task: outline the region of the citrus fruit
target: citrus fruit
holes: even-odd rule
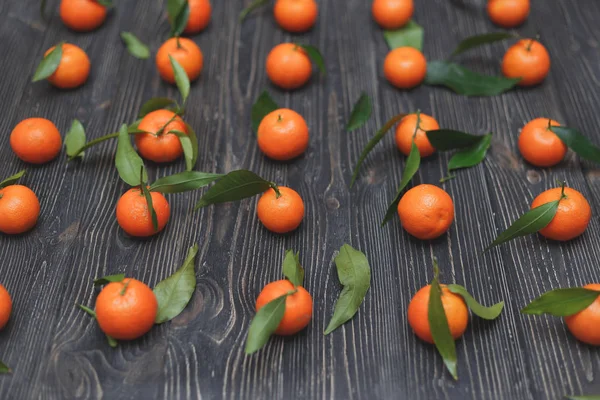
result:
[[[36,225],[40,212],[40,204],[38,198],[32,190],[22,185],[11,185],[0,189],[0,232],[7,234],[20,234],[29,231]]]
[[[558,209],[552,221],[544,228],[538,232],[550,240],[565,241],[573,239],[581,235],[586,230],[591,218],[591,209],[589,203],[581,193],[574,189],[566,187],[564,191],[566,198],[562,199],[559,203]],[[561,188],[554,188],[546,191],[537,196],[531,205],[532,209],[547,203],[560,199],[562,190]]]
[[[159,163],[164,163],[173,161],[182,155],[183,151],[179,137],[170,131],[178,131],[187,134],[187,128],[183,120],[172,111],[163,109],[151,112],[144,116],[138,127],[139,129],[151,133],[141,133],[135,135],[134,140],[139,152],[143,158]]]
[[[293,335],[305,328],[309,323],[312,317],[312,313],[313,303],[311,295],[302,287],[298,285],[296,293],[287,296],[286,301],[285,312],[283,317],[275,332],[278,335]],[[272,282],[265,286],[259,295],[256,302],[256,309],[257,311],[273,300],[289,292],[294,290],[294,286],[289,280],[281,280]]]
[[[281,28],[289,32],[298,33],[310,30],[315,24],[318,14],[318,7],[315,0],[276,0],[274,7],[274,16],[276,21]]]
[[[414,10],[413,0],[374,0],[372,4],[372,14],[375,21],[383,28],[391,30],[400,28],[407,24],[412,17]]]
[[[390,51],[386,57],[384,63],[384,74],[387,80],[394,86],[401,89],[409,89],[417,86],[422,83],[425,78],[427,70],[427,63],[425,58],[419,50],[411,47],[400,47]]]
[[[565,318],[565,322],[570,332],[580,341],[593,346],[600,346],[600,296],[590,306],[576,314],[566,317]],[[597,291],[600,291],[600,284],[587,284],[584,288]]]
[[[94,30],[103,24],[107,15],[107,11],[106,7],[102,5],[95,0],[61,0],[60,7],[60,16],[64,24],[70,29],[81,32],[85,32]]]
[[[262,152],[270,158],[281,161],[293,159],[304,153],[308,146],[309,138],[309,134],[308,127],[303,117],[294,111],[289,109],[279,109],[270,113],[264,117],[259,126],[257,133],[258,145]]]
[[[418,118],[416,113],[408,115],[402,119],[396,129],[395,139],[398,149],[404,154],[408,156],[411,150],[413,141],[416,145],[422,158],[427,157],[433,154],[435,150],[427,138],[426,131],[439,129],[439,124],[433,117],[420,113]],[[417,118],[419,121],[419,128],[417,131]]]
[[[492,22],[497,25],[506,28],[514,28],[524,23],[529,15],[530,9],[530,0],[488,0],[487,7],[487,12]]]
[[[146,198],[140,188],[133,188],[122,195],[117,204],[116,209],[117,222],[124,231],[131,236],[138,237],[149,237],[163,230],[167,223],[170,217],[170,208],[168,202],[161,193],[151,192],[153,207],[157,216],[158,224],[158,230],[154,229]]]
[[[407,191],[402,197],[398,205],[398,214],[403,227],[408,233],[417,238],[423,240],[427,240],[434,239],[442,235],[448,230],[454,219],[454,209],[453,202],[447,192],[437,186],[426,184],[421,184]]]
[[[0,331],[4,328],[8,322],[12,311],[12,301],[10,295],[4,286],[0,284]]]
[[[540,167],[548,167],[553,166],[561,162],[564,158],[568,149],[564,142],[554,133],[548,127],[549,121],[552,126],[561,126],[558,122],[544,118],[538,118],[529,122],[522,128],[518,142],[518,147],[523,158],[531,164]]]
[[[288,90],[296,89],[302,86],[310,79],[312,72],[312,65],[310,60],[304,49],[297,45],[292,43],[283,43],[274,47],[267,56],[266,65],[266,69],[268,77],[275,85]]]
[[[28,118],[17,124],[11,133],[10,138],[10,144],[13,151],[22,161],[33,164],[44,164],[56,158],[60,152],[62,147],[62,140],[59,131],[52,121],[42,118]]]
[[[545,79],[549,72],[551,63],[549,54],[544,46],[538,41],[531,39],[522,39],[508,49],[503,58],[502,63],[502,71],[504,76],[508,78],[520,78],[519,86],[531,86],[539,84]]]
[[[271,231],[277,233],[286,233],[295,230],[301,223],[303,219],[305,210],[303,200],[297,192],[287,187],[279,186],[278,188],[281,195],[278,199],[274,189],[267,190],[259,199],[257,207],[257,214],[259,219],[266,228]]]
[[[179,63],[188,76],[190,81],[196,80],[201,74],[203,67],[203,55],[200,49],[192,40],[185,38],[169,38],[159,49],[156,56],[156,63],[160,76],[167,82],[171,84],[175,84],[175,74],[170,60],[170,56]]]
[[[186,26],[184,30],[184,34],[195,34],[200,32],[206,28],[210,21],[212,12],[212,8],[209,0],[188,0],[190,12],[189,18]]]
[[[82,49],[75,45],[66,43],[62,44],[62,58],[56,70],[47,80],[54,86],[61,89],[73,89],[82,85],[87,81],[91,68],[91,64],[88,56]],[[45,56],[55,49],[55,45],[46,51]]]

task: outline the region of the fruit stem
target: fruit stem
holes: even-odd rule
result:
[[[537,39],[538,41],[540,36],[538,33],[535,37],[535,38],[530,39],[529,43],[527,44],[526,49],[528,51],[530,51],[533,44]]]
[[[562,181],[561,184],[561,195],[559,201],[564,199],[568,197],[566,195],[565,193],[566,181]]]
[[[439,183],[444,183],[452,179],[456,178],[456,175],[454,174],[449,174],[448,176],[444,177],[439,180]]]
[[[130,280],[128,280],[128,281],[124,283],[124,286],[120,293],[121,296],[124,296],[128,287],[128,286],[130,282]]]
[[[281,122],[283,119],[282,115],[280,114],[278,114],[277,122]]]
[[[278,199],[282,196],[279,190],[278,185],[277,186],[274,182],[270,182],[270,187],[275,191],[276,195],[276,199]]]
[[[176,38],[177,49],[181,49],[183,48],[180,42],[180,38],[179,36],[177,37]]]

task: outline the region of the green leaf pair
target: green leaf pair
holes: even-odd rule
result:
[[[45,56],[38,66],[35,72],[33,77],[32,82],[37,82],[48,78],[54,74],[60,63],[62,59],[63,51],[63,44],[66,42],[61,42],[57,44],[53,50]]]
[[[133,34],[129,32],[123,31],[120,35],[130,54],[135,57],[139,59],[148,59],[150,56],[150,51],[148,47]]]
[[[600,296],[600,291],[591,290],[584,288],[579,287],[575,288],[556,289],[545,293],[533,301],[520,311],[524,314],[538,315],[547,314],[559,317],[566,317],[576,314],[585,309],[595,302]]]
[[[384,31],[384,37],[391,51],[392,50],[401,47],[412,47],[420,51],[423,49],[424,33],[424,29],[418,24],[415,21],[411,20],[402,28],[395,30],[388,30]]]
[[[429,141],[436,150],[445,151],[460,150],[449,159],[448,170],[450,171],[458,169],[471,167],[480,163],[484,160],[488,150],[491,145],[492,133],[481,136],[474,135],[459,131],[446,129],[439,129],[425,132]]]
[[[184,31],[189,19],[190,15],[190,11],[189,2],[186,0],[167,0],[167,10],[169,18],[171,25],[171,37],[179,37]]]
[[[20,178],[24,176],[26,174],[26,170],[22,170],[17,173],[11,176],[0,182],[0,189],[4,188],[4,187],[16,184]]]
[[[267,91],[263,91],[257,99],[253,105],[251,111],[251,122],[253,131],[257,133],[260,124],[265,117],[272,112],[280,108],[277,104],[272,98]]]

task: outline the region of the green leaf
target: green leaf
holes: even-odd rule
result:
[[[66,148],[66,153],[69,158],[74,158],[78,157],[83,158],[85,152],[79,152],[79,148],[80,149],[85,146],[86,142],[86,137],[85,130],[81,122],[75,119],[72,124],[64,139],[64,144]]]
[[[370,266],[366,257],[363,253],[353,248],[349,244],[344,244],[335,259],[336,266],[338,277],[343,289],[336,303],[334,313],[324,333],[327,335],[354,317],[362,303],[370,286],[371,274]]]
[[[427,74],[424,82],[429,85],[438,85],[445,86],[458,94],[468,96],[492,96],[500,94],[507,91],[512,88],[518,83],[520,79],[510,79],[499,76],[490,76],[479,74],[457,64],[445,61],[433,61],[428,63],[427,68]]]
[[[0,374],[3,374],[12,373],[12,370],[5,364],[1,361],[0,362]]]
[[[131,55],[139,59],[148,59],[150,56],[150,51],[148,47],[142,42],[133,34],[129,32],[123,31],[120,35],[128,50]]]
[[[474,135],[460,131],[445,129],[439,129],[435,130],[431,130],[426,132],[427,137],[432,146],[439,151],[446,151],[468,147],[478,143],[482,140],[483,136]]]
[[[181,35],[185,29],[189,19],[190,15],[190,11],[189,4],[187,0],[167,0],[167,10],[171,24],[171,37],[177,37]]]
[[[51,52],[46,55],[38,66],[35,72],[33,77],[32,82],[37,82],[46,79],[54,74],[60,63],[62,58],[63,50],[63,46],[64,42],[60,42]]]
[[[140,179],[139,173],[141,169],[143,172],[143,181],[147,181],[147,176],[142,159],[135,151],[131,144],[127,127],[124,123],[119,131],[117,151],[115,161],[115,165],[122,180],[129,185],[134,187],[139,185]]]
[[[310,59],[315,63],[323,76],[327,75],[326,74],[325,62],[323,57],[320,51],[315,46],[298,44],[307,54]]]
[[[0,189],[1,189],[7,186],[15,184],[18,180],[26,174],[26,170],[22,170],[17,173],[7,178],[1,182],[0,183]]]
[[[97,317],[95,311],[83,305],[79,304],[77,306],[82,310],[84,311],[97,320]],[[118,343],[115,339],[110,336],[105,334],[106,337],[108,342],[109,346],[113,348],[117,347]]]
[[[273,187],[273,183],[266,180],[248,170],[237,170],[229,173],[216,182],[205,194],[198,202],[195,207],[196,210],[209,205],[240,200],[246,198],[263,193],[270,188]]]
[[[460,295],[465,301],[470,310],[475,314],[480,317],[487,320],[493,320],[497,318],[501,313],[504,307],[504,302],[502,301],[490,307],[486,307],[477,302],[463,286],[455,284],[450,284],[446,286],[451,292]]]
[[[274,100],[272,99],[267,91],[263,91],[256,101],[253,105],[251,111],[251,116],[252,130],[256,133],[261,122],[265,116],[274,111],[280,108]]]
[[[184,172],[161,178],[157,180],[151,185],[149,189],[152,192],[169,193],[180,193],[195,190],[206,186],[225,175],[221,174],[217,174],[194,171],[186,171]]]
[[[300,263],[299,258],[299,254],[291,250],[286,250],[285,257],[283,263],[283,274],[295,287],[303,285],[304,277],[304,270]]]
[[[154,289],[154,293],[158,301],[158,310],[155,322],[159,324],[169,321],[178,316],[185,308],[189,302],[196,288],[196,282],[195,263],[198,250],[198,245],[194,245],[188,251],[186,259],[180,269],[176,271],[173,275],[158,283]]]
[[[124,280],[125,278],[125,274],[114,274],[116,275],[111,275],[95,279],[93,283],[94,283],[94,286],[99,286],[107,284],[113,282],[120,282]]]
[[[351,113],[350,119],[345,129],[349,132],[359,128],[367,122],[371,116],[372,112],[372,103],[371,99],[367,94],[363,92],[355,104]]]
[[[246,354],[251,354],[257,351],[264,346],[272,334],[275,332],[285,313],[286,300],[290,293],[287,293],[275,299],[268,303],[259,310],[251,322],[246,342],[245,351]]]
[[[472,36],[467,38],[460,42],[456,48],[451,55],[451,57],[459,54],[471,49],[479,46],[496,42],[508,39],[517,37],[515,34],[506,32],[493,32],[495,33],[490,33]]]
[[[532,209],[524,214],[507,229],[498,236],[485,250],[486,251],[493,247],[513,239],[537,232],[547,226],[552,220],[556,214],[559,204],[559,199],[542,205]]]
[[[142,166],[140,173],[140,186],[143,194],[147,203],[148,210],[151,217],[152,222],[154,231],[157,232],[159,228],[157,215],[153,206],[153,202],[151,194],[147,186],[147,182],[144,180],[143,175],[145,171]]]
[[[382,223],[382,227],[384,225],[396,215],[398,204],[402,196],[402,192],[407,186],[415,175],[419,168],[421,159],[419,149],[413,141],[409,155],[406,162],[405,168],[403,172],[401,182],[398,188],[396,195],[387,210]]]
[[[581,157],[587,160],[600,163],[600,149],[578,131],[574,129],[566,127],[553,126],[549,129],[554,133],[572,150]]]
[[[471,167],[476,165],[483,161],[491,144],[492,133],[482,136],[481,140],[473,145],[460,151],[453,155],[448,164],[448,170],[452,170]]]
[[[193,145],[191,140],[189,136],[185,133],[181,131],[176,130],[172,130],[167,133],[176,135],[179,139],[184,153],[184,157],[186,162],[186,171],[192,171],[194,167],[194,154]]]
[[[384,37],[391,51],[392,50],[401,47],[412,47],[421,51],[423,47],[424,33],[424,29],[418,24],[412,20],[411,20],[402,28],[395,30],[388,30],[384,31]]]
[[[568,395],[564,397],[569,400],[600,400],[600,395],[590,395],[576,396]]]
[[[458,378],[457,373],[457,360],[455,344],[449,326],[441,298],[442,294],[442,290],[438,280],[437,264],[435,267],[435,276],[431,284],[428,308],[428,320],[430,327],[432,337],[439,354],[443,357],[444,364],[455,380]]]
[[[379,131],[377,131],[373,137],[367,144],[363,150],[355,167],[353,173],[350,186],[351,187],[353,186],[358,176],[359,171],[362,164],[370,152],[383,138],[388,131],[398,122],[404,118],[408,114],[398,114],[388,121],[386,123]]]
[[[253,0],[250,5],[243,10],[242,11],[239,15],[239,22],[243,22],[246,17],[252,12],[256,9],[268,4],[270,0]]]
[[[112,0],[96,0],[97,3],[106,7],[112,7],[113,5]]]
[[[152,98],[145,103],[141,108],[138,117],[141,118],[145,117],[148,114],[154,111],[164,109],[176,103],[173,99],[167,98]]]
[[[187,74],[181,65],[169,54],[169,57],[174,73],[176,84],[178,88],[182,98],[182,103],[185,104],[189,95],[190,89],[190,83],[189,78]]]
[[[557,289],[547,292],[534,300],[520,311],[520,313],[537,315],[548,314],[560,317],[564,317],[576,314],[590,306],[600,295],[600,291],[596,291],[579,287],[575,288]]]

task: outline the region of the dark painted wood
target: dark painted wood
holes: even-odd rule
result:
[[[518,309],[546,290],[598,281],[600,169],[571,155],[558,168],[538,169],[525,164],[515,148],[519,130],[529,119],[545,115],[580,129],[600,144],[598,105],[600,101],[600,2],[563,0],[533,1],[531,17],[519,31],[525,37],[539,32],[552,56],[552,73],[542,86],[490,98],[462,98],[440,88],[420,87],[407,93],[393,89],[383,79],[382,66],[387,49],[380,30],[370,19],[370,0],[321,0],[319,22],[311,32],[297,37],[278,30],[268,10],[259,11],[240,26],[236,16],[247,0],[214,1],[213,21],[207,31],[194,38],[206,56],[202,78],[193,85],[186,119],[199,133],[200,153],[197,170],[223,172],[243,167],[298,190],[306,202],[306,219],[297,233],[277,237],[260,226],[255,215],[255,199],[189,212],[202,192],[169,196],[174,215],[164,233],[144,242],[126,237],[115,222],[114,207],[125,187],[112,166],[116,143],[109,141],[88,152],[84,161],[65,165],[64,157],[43,167],[31,167],[23,182],[37,192],[43,208],[39,224],[32,232],[18,237],[0,236],[0,280],[14,296],[13,318],[0,336],[0,358],[14,368],[14,374],[0,376],[0,399],[293,399],[559,399],[565,394],[600,393],[600,351],[576,342],[559,318],[522,316]],[[121,123],[133,120],[142,102],[154,96],[176,96],[176,90],[160,81],[153,62],[131,58],[120,42],[119,31],[130,30],[156,50],[169,33],[163,1],[120,1],[102,28],[90,34],[71,33],[59,22],[57,0],[49,0],[52,17],[47,23],[39,18],[37,0],[0,2],[0,67],[2,104],[0,162],[2,177],[25,167],[12,153],[7,141],[12,128],[23,118],[39,116],[51,119],[65,133],[74,117],[82,120],[91,139],[116,130]],[[492,148],[484,164],[458,173],[458,178],[444,185],[456,203],[456,220],[448,235],[431,243],[412,240],[395,220],[382,228],[378,224],[399,181],[404,162],[389,137],[370,156],[354,190],[348,188],[352,168],[369,136],[392,115],[417,109],[435,116],[442,126],[476,133],[495,132]],[[91,282],[97,276],[122,272],[153,285],[176,270],[193,243],[199,243],[198,287],[189,307],[175,321],[154,328],[145,338],[110,349],[93,319],[75,307],[75,302],[93,306],[96,293]],[[452,382],[434,348],[419,341],[406,324],[406,310],[412,294],[431,279],[431,256],[439,257],[444,281],[462,283],[486,304],[505,299],[506,312],[492,324],[475,318],[458,346],[460,381]],[[260,353],[247,358],[242,349],[257,294],[266,283],[279,278],[283,253],[286,248],[299,249],[306,272],[306,286],[315,298],[314,320],[307,330],[292,338],[274,338]],[[582,238],[561,245],[533,235],[481,255],[480,250],[527,208],[535,195],[554,185],[555,179],[565,179],[591,201],[595,216]],[[273,163],[259,153],[249,123],[251,103],[267,87],[278,102],[305,115],[311,130],[311,145],[305,156],[291,163]],[[438,60],[465,36],[496,30],[484,14],[484,0],[418,0],[414,17],[426,30],[425,55]],[[339,290],[332,257],[345,241],[367,253],[373,270],[372,287],[357,318],[327,337],[322,336]],[[326,55],[328,75],[295,92],[286,94],[270,86],[264,71],[266,53],[276,44],[291,40],[314,44]],[[94,62],[90,82],[76,91],[61,92],[44,83],[30,84],[30,78],[44,51],[62,39],[83,47]],[[376,111],[366,127],[348,135],[343,129],[352,105],[363,90],[373,97]],[[497,74],[506,43],[465,54],[465,63],[481,71]],[[414,181],[436,183],[444,174],[447,154],[426,160]],[[181,161],[165,166],[149,165],[151,179],[183,170]]]

